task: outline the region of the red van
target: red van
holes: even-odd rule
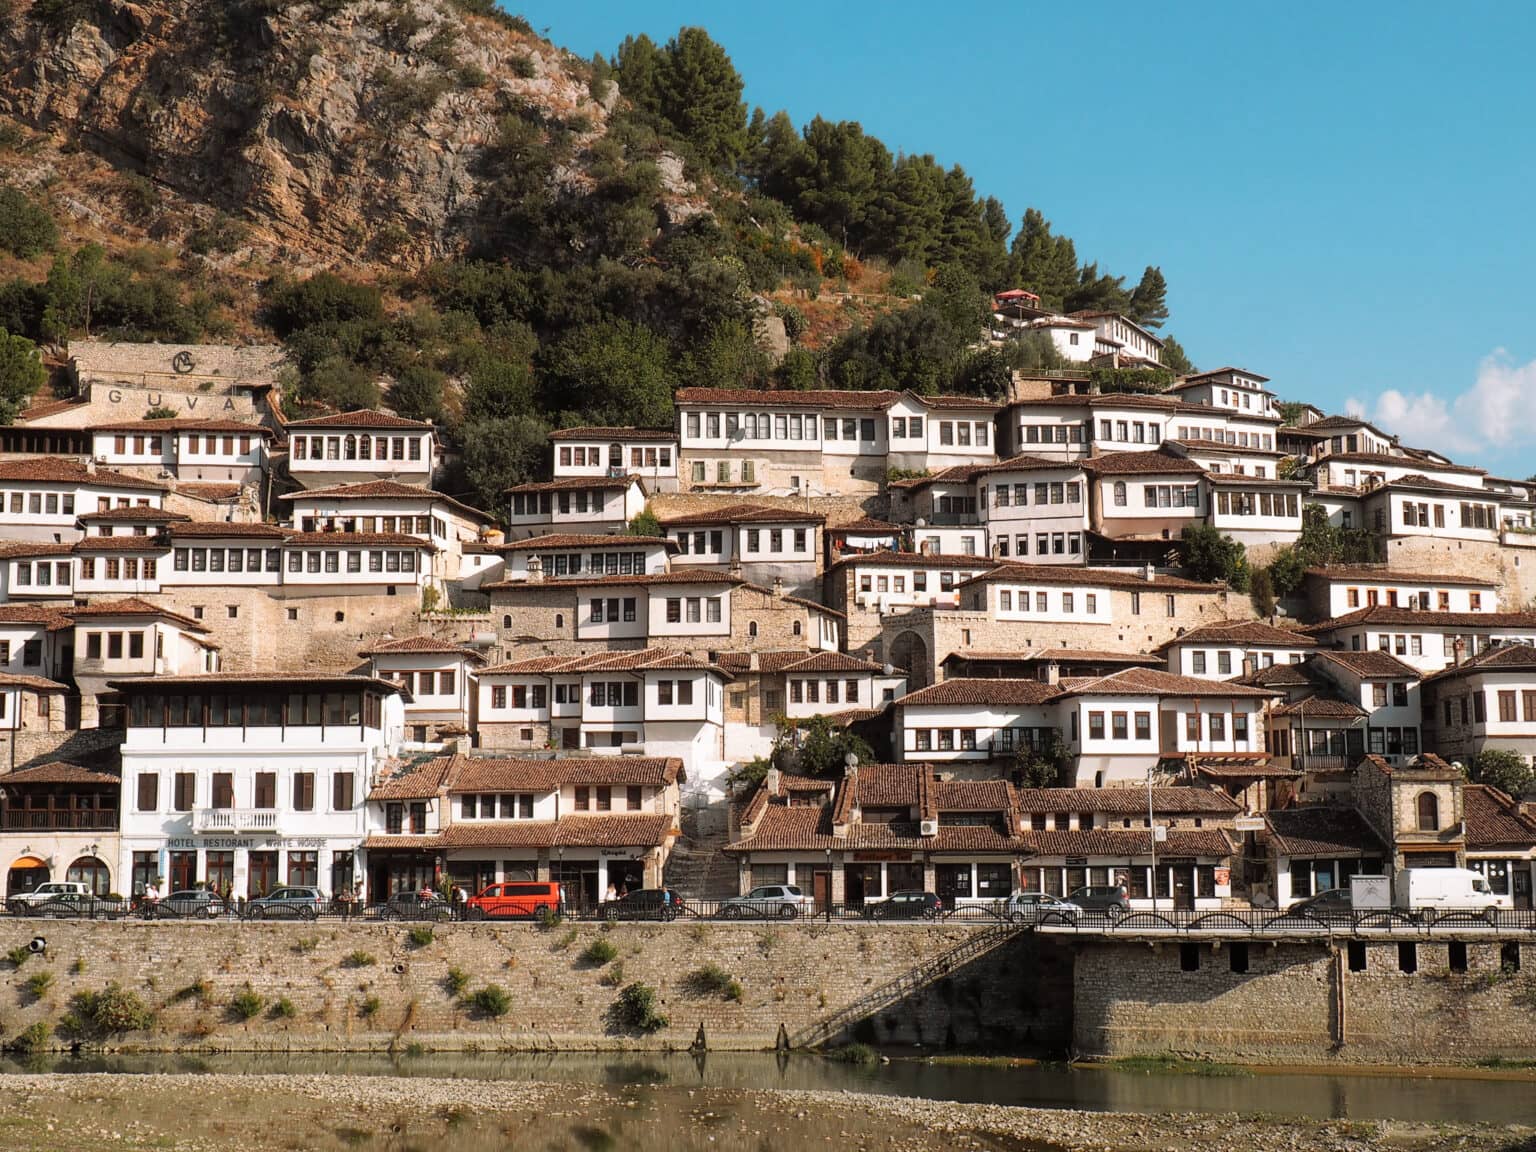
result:
[[[478,894],[467,901],[467,917],[475,921],[490,918],[534,918],[546,909],[552,914],[563,913],[565,904],[562,885],[552,882],[526,881],[508,881],[489,885]]]

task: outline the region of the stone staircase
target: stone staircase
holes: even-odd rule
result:
[[[722,828],[703,831],[691,813],[685,813],[681,821],[682,834],[675,842],[664,869],[663,879],[666,886],[674,889],[686,900],[720,900],[739,894],[738,870],[737,861],[722,850],[729,841],[728,829]]]

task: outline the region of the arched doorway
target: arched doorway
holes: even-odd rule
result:
[[[105,897],[111,890],[110,871],[103,861],[93,856],[85,856],[76,859],[69,867],[66,874],[66,881],[84,883],[89,891],[99,897]]]
[[[928,685],[931,681],[928,645],[921,636],[914,632],[908,631],[898,635],[889,645],[889,660],[891,664],[907,673],[907,691],[911,692]]]
[[[49,867],[45,861],[37,857],[28,855],[19,858],[13,862],[8,871],[6,892],[7,898],[32,891],[41,884],[47,882],[51,879]]]

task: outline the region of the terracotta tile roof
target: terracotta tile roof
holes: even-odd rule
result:
[[[1213,452],[1227,455],[1256,456],[1279,458],[1285,455],[1282,451],[1261,449],[1251,446],[1241,446],[1222,441],[1194,438],[1171,438],[1165,442],[1187,450],[1209,453]],[[1226,474],[1212,474],[1212,479],[1217,479]],[[1240,480],[1246,477],[1233,477]],[[1246,479],[1258,479],[1253,476]]]
[[[671,670],[712,670],[728,676],[724,668],[678,650],[648,649],[602,652],[575,657],[543,656],[502,663],[483,669],[479,675],[577,674],[596,672]]]
[[[0,787],[7,787],[12,785],[55,784],[117,785],[122,781],[119,775],[60,761],[56,761],[17,770],[0,775]]]
[[[1251,673],[1232,678],[1231,682],[1258,687],[1277,688],[1306,687],[1315,683],[1314,677],[1309,676],[1302,665],[1282,662],[1267,668],[1261,668]]]
[[[300,532],[285,534],[284,547],[312,547],[316,546],[337,547],[347,546],[380,547],[409,547],[432,552],[438,552],[437,546],[426,540],[415,536],[397,533],[383,533]]]
[[[580,576],[547,578],[539,582],[519,581],[499,581],[482,583],[481,591],[495,591],[540,590],[602,586],[607,587],[619,586],[712,585],[726,584],[736,586],[747,584],[743,578],[718,569],[698,568],[692,567],[678,571],[627,575],[606,575],[584,574]]]
[[[1175,453],[1156,451],[1114,451],[1096,457],[1084,458],[1080,462],[1084,470],[1099,475],[1158,474],[1172,474],[1205,475],[1205,469],[1197,463]]]
[[[1150,856],[1152,850],[1151,829],[1091,829],[1087,830],[1043,830],[1022,832],[1021,837],[1032,847],[1034,854],[1042,857],[1089,856],[1124,858]],[[1158,842],[1156,850],[1160,858],[1185,857],[1226,858],[1234,852],[1233,845],[1226,833],[1220,829],[1200,830],[1168,829],[1165,841]]]
[[[50,605],[21,603],[0,604],[0,624],[32,624],[40,626],[49,631],[58,631],[73,628],[73,621],[62,608]]]
[[[313,429],[346,428],[430,431],[433,426],[429,423],[412,420],[376,410],[360,410],[289,421],[286,426],[290,429],[306,430]]]
[[[1257,620],[1232,623],[1208,625],[1195,628],[1160,645],[1157,650],[1162,651],[1175,646],[1189,644],[1225,644],[1255,646],[1310,648],[1316,646],[1316,640],[1311,636],[1296,630],[1279,628]]]
[[[996,566],[997,562],[990,557],[884,551],[848,555],[837,561],[832,567],[859,566],[890,567],[895,566],[920,569],[959,568],[985,570]]]
[[[210,502],[223,502],[238,498],[242,492],[242,486],[236,483],[178,482],[175,491],[177,495]]]
[[[742,407],[790,407],[802,409],[828,408],[882,410],[901,399],[903,393],[896,391],[785,390],[781,391],[742,389],[689,387],[678,389],[674,398],[678,408],[688,405],[722,405]]]
[[[1283,809],[1272,809],[1266,814],[1270,838],[1279,855],[1298,857],[1321,856],[1349,857],[1383,855],[1386,849],[1364,818],[1355,810],[1314,805]]]
[[[1109,393],[1063,395],[1016,400],[1009,406],[1013,408],[1029,408],[1059,406],[1094,408],[1103,407],[1153,409],[1167,411],[1183,408],[1215,413],[1214,409],[1185,404],[1172,397],[1155,394]]]
[[[1409,466],[1416,463],[1427,464],[1436,470],[1478,476],[1486,475],[1486,470],[1475,467],[1421,460],[1415,457],[1363,452],[1329,453],[1318,459],[1317,463],[1325,463],[1334,461],[1346,463],[1365,463],[1386,465]],[[1326,421],[1318,421],[1308,427],[1318,428]],[[1482,490],[1475,488],[1463,488],[1462,491],[1477,492]]]
[[[661,523],[666,526],[725,525],[740,523],[779,523],[824,522],[826,518],[822,513],[805,510],[796,510],[744,503],[717,508],[660,517]]]
[[[632,484],[639,484],[643,487],[642,478],[637,475],[625,475],[617,477],[598,476],[588,477],[568,477],[546,481],[524,483],[504,489],[504,493],[533,493],[566,490],[618,490],[627,488]]]
[[[1220,487],[1267,488],[1287,488],[1304,489],[1309,487],[1308,481],[1278,477],[1261,477],[1223,473],[1209,473],[1206,478],[1212,485]]]
[[[56,399],[42,399],[35,396],[28,407],[17,415],[14,420],[14,424],[23,424],[67,411],[73,408],[87,406],[89,402],[85,398]]]
[[[828,527],[829,533],[842,534],[887,534],[899,532],[903,530],[902,526],[882,521],[866,515],[856,520]]]
[[[1363,677],[1384,677],[1420,679],[1423,673],[1389,653],[1378,650],[1324,650],[1316,653],[1312,659],[1331,661]]]
[[[1002,404],[978,397],[952,394],[932,395],[909,391],[904,394],[924,407],[935,410],[982,409],[995,411],[1003,408]]]
[[[676,551],[676,543],[664,537],[650,537],[626,535],[622,533],[598,534],[553,533],[530,538],[505,545],[502,550],[510,552],[549,549],[597,547],[640,547],[660,545]]]
[[[394,480],[384,479],[339,485],[318,489],[308,489],[291,492],[279,496],[279,500],[290,501],[314,498],[339,499],[406,498],[411,499],[429,499],[440,498],[441,494],[430,488],[402,483]]]
[[[1186,383],[1192,383],[1212,379],[1225,374],[1238,374],[1261,383],[1268,382],[1270,378],[1242,368],[1229,365],[1206,371],[1190,374],[1183,378]]]
[[[1014,582],[1079,585],[1090,588],[1106,587],[1148,592],[1191,592],[1214,593],[1222,590],[1221,585],[1204,583],[1158,574],[1149,580],[1136,571],[1119,568],[1093,568],[1062,565],[1037,565],[1002,562],[973,557],[987,570],[961,583],[960,588],[972,584],[1005,581]]]
[[[1507,501],[1511,498],[1506,494],[1487,489],[1470,487],[1433,479],[1417,473],[1410,473],[1371,489],[1367,494],[1373,496],[1389,490],[1404,489],[1415,491],[1426,491],[1495,503]]]
[[[1412,584],[1490,587],[1498,587],[1497,580],[1468,575],[1448,574],[1433,574],[1407,571],[1381,566],[1359,565],[1331,565],[1326,567],[1313,567],[1305,570],[1305,576],[1337,582],[1354,580],[1399,585]]]
[[[821,651],[785,665],[782,670],[787,672],[806,673],[883,673],[885,665],[864,660],[839,652]]]
[[[154,616],[173,621],[185,631],[204,633],[208,631],[201,622],[144,600],[138,597],[129,597],[119,600],[98,602],[82,607],[72,607],[66,610],[69,616],[78,619],[107,618],[125,616]]]
[[[889,482],[887,487],[896,490],[917,491],[939,483],[968,484],[984,471],[988,466],[980,464],[953,465],[930,475],[906,478]]]
[[[1475,673],[1503,671],[1514,672],[1536,670],[1536,649],[1528,644],[1502,644],[1466,659],[1459,665],[1454,665],[1425,677],[1426,681],[1448,679]]]
[[[173,540],[184,539],[232,538],[236,537],[278,540],[289,535],[288,531],[273,525],[257,523],[211,521],[191,521],[171,525],[168,530]]]
[[[833,724],[845,728],[855,724],[875,719],[885,714],[886,708],[855,708],[833,713],[823,713],[826,719]]]
[[[976,811],[1006,813],[1015,807],[1014,791],[1006,780],[941,780],[935,779],[930,782],[930,802],[927,806],[931,811],[944,812]]]
[[[316,672],[240,673],[216,672],[197,675],[159,676],[135,676],[109,681],[111,687],[137,691],[161,687],[191,687],[215,689],[223,685],[237,686],[254,685],[283,688],[304,687],[316,691],[362,689],[411,698],[393,681],[363,675],[328,674]]]
[[[1080,683],[1076,682],[1064,691],[1062,695],[1146,695],[1226,699],[1237,697],[1268,697],[1276,695],[1274,691],[1223,681],[1214,681],[1177,675],[1154,669],[1142,668],[1128,668]]]
[[[98,467],[93,470],[77,460],[55,457],[38,457],[20,460],[0,461],[0,482],[38,482],[162,492],[167,490],[165,485]]]
[[[1148,808],[1148,790],[1140,787],[1110,787],[1106,788],[1021,788],[1016,791],[1019,811],[1029,814],[1070,813],[1093,813],[1146,818]],[[1210,788],[1192,786],[1154,787],[1151,791],[1153,813],[1172,814],[1209,814],[1228,816],[1240,813],[1243,807],[1224,793]]]
[[[458,761],[463,759],[460,755],[435,758],[410,767],[387,779],[380,781],[368,794],[368,801],[385,800],[426,799],[436,796]]]
[[[1427,611],[1380,605],[1365,608],[1309,626],[1308,630],[1315,633],[1365,625],[1411,625],[1421,628],[1515,628],[1536,630],[1536,612],[1449,612]]]
[[[555,845],[569,847],[653,847],[663,844],[676,830],[675,818],[665,814],[621,813],[623,814],[562,816],[557,822]]]
[[[482,847],[491,848],[549,848],[556,844],[558,832],[557,820],[508,820],[482,823],[453,823],[442,832],[443,847],[450,848]]]
[[[171,545],[168,537],[163,531],[152,534],[138,535],[89,536],[83,538],[72,547],[76,554],[96,552],[166,552]]]
[[[547,437],[551,441],[585,439],[658,441],[674,441],[678,438],[675,429],[645,428],[630,426],[581,426],[552,431]]]
[[[760,673],[773,674],[782,672],[791,665],[797,664],[810,658],[809,654],[803,649],[788,651],[771,650],[756,652],[723,652],[717,653],[718,664],[728,672],[738,675],[749,671],[753,656],[757,657]]]
[[[1081,471],[1081,461],[1053,460],[1028,454],[1020,454],[994,464],[981,466],[976,473],[988,475],[1004,472],[1015,472],[1045,470],[1064,471]]]
[[[64,685],[42,677],[0,671],[0,687],[16,687],[44,694],[66,693],[69,689]]]
[[[814,600],[791,595],[786,595],[781,598],[786,603],[791,603],[821,614],[844,620],[848,619],[845,613]],[[747,583],[745,587],[769,597],[775,596],[772,590],[758,585]]]
[[[54,556],[66,556],[72,554],[74,545],[65,543],[13,541],[0,542],[0,559],[9,559]]]
[[[93,432],[116,432],[150,434],[158,432],[189,432],[230,433],[260,436],[270,438],[273,434],[270,429],[258,424],[222,419],[167,418],[151,420],[121,421],[90,425],[87,430]]]
[[[375,834],[367,836],[361,845],[365,848],[376,851],[434,851],[444,847],[443,837],[439,835],[399,835]]]
[[[1273,709],[1271,715],[1278,717],[1297,717],[1301,719],[1336,719],[1355,720],[1369,715],[1368,711],[1358,704],[1334,695],[1312,695],[1300,700],[1279,705]]]
[[[895,704],[900,707],[1009,705],[1039,705],[1056,696],[1060,690],[1058,686],[1031,679],[979,678],[952,678],[917,690],[898,699]]]
[[[380,642],[358,653],[363,657],[391,654],[412,653],[462,656],[483,663],[485,658],[478,652],[461,645],[427,636],[411,636]]]
[[[190,516],[162,509],[143,507],[120,507],[105,510],[89,511],[78,515],[77,519],[84,523],[114,523],[119,522],[142,523],[167,523],[191,520]]]
[[[1507,794],[1491,786],[1468,783],[1463,789],[1466,846],[1470,850],[1510,848],[1527,853],[1536,843],[1536,822],[1522,813],[1519,804]]]
[[[1119,652],[1093,649],[1058,648],[1046,648],[1014,651],[1000,650],[968,649],[952,651],[941,663],[959,662],[1077,663],[1138,665],[1152,667],[1162,667],[1165,661],[1161,658],[1150,654]]]

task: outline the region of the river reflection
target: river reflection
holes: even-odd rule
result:
[[[1299,1073],[1212,1077],[1042,1065],[952,1064],[902,1058],[874,1066],[841,1064],[807,1055],[727,1053],[701,1054],[427,1054],[418,1056],[318,1053],[121,1056],[0,1061],[0,1071],[157,1073],[348,1074],[568,1083],[611,1087],[661,1085],[680,1088],[795,1089],[873,1093],[955,1101],[1116,1112],[1226,1112],[1320,1119],[1394,1119],[1432,1123],[1476,1120],[1493,1124],[1530,1123],[1536,1120],[1536,1085],[1528,1080],[1363,1076]]]

